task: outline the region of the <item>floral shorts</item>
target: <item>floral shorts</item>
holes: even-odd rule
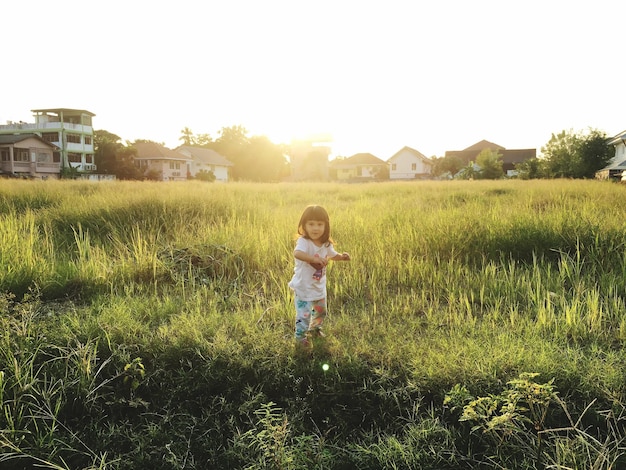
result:
[[[326,298],[312,301],[307,301],[299,299],[297,295],[295,297],[296,318],[295,325],[295,339],[300,342],[306,341],[308,332],[319,332],[325,319],[327,313],[326,306]]]

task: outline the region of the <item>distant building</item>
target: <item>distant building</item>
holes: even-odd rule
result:
[[[455,156],[460,158],[465,165],[469,165],[471,161],[475,163],[478,156],[482,151],[487,150],[498,152],[502,157],[503,167],[504,173],[508,176],[513,176],[517,173],[515,169],[516,165],[530,159],[536,158],[536,149],[506,149],[501,146],[485,140],[481,140],[475,144],[463,150],[445,151],[445,157]]]
[[[341,181],[352,180],[362,180],[388,178],[387,163],[380,159],[370,153],[359,153],[344,159],[334,160],[330,165],[330,169],[336,179]]]
[[[145,142],[141,143],[136,143],[132,146],[138,151],[134,159],[135,164],[142,172],[144,177],[162,181],[180,181],[187,180],[187,168],[193,161],[193,159],[177,151],[167,148],[162,145],[152,142]]]
[[[58,159],[58,150],[57,146],[44,140],[36,134],[32,133],[25,134],[12,134],[0,135],[0,174],[17,177],[30,178],[39,178],[44,179],[51,178],[58,179],[60,172],[60,163]],[[55,162],[55,154],[57,158]]]
[[[31,177],[53,177],[58,178],[62,169],[71,167],[80,172],[89,173],[95,173],[97,169],[94,160],[94,145],[92,119],[96,114],[85,110],[63,108],[33,109],[35,123],[9,122],[5,125],[0,125],[0,135],[35,135],[56,147],[53,151],[52,163],[58,163],[58,169],[54,171],[37,171],[45,167],[37,164],[38,155],[36,151],[31,151],[30,162],[35,164],[32,168]]]
[[[410,147],[405,146],[388,159],[387,163],[389,167],[389,178],[392,180],[406,180],[425,179],[430,178],[432,171],[432,161],[420,152]]]
[[[220,182],[225,182],[229,181],[229,170],[234,164],[217,152],[211,149],[189,146],[180,146],[174,150],[192,159],[188,164],[187,172],[190,176],[194,177],[202,170],[213,173],[216,177],[215,181]]]

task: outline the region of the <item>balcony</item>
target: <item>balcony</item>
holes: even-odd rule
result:
[[[0,169],[7,173],[24,174],[28,174],[34,176],[45,174],[59,174],[61,168],[60,163],[42,163],[20,162],[2,162],[0,165]]]
[[[83,153],[84,152],[89,153],[93,153],[94,151],[94,146],[80,143],[74,143],[68,142],[66,143],[66,147],[65,149],[69,152]],[[60,146],[60,142],[59,144],[58,142],[54,144]]]
[[[71,130],[82,133],[93,134],[93,127],[85,125],[62,122],[47,122],[38,124],[32,123],[9,123],[5,125],[0,125],[0,132],[9,131],[27,131],[34,132],[57,131],[62,129]]]

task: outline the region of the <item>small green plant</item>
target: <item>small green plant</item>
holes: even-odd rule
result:
[[[129,363],[124,366],[124,371],[122,375],[124,384],[128,385],[131,397],[137,389],[141,383],[145,376],[145,368],[142,362],[141,358],[136,357]]]

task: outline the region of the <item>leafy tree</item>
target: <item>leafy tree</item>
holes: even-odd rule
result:
[[[571,130],[568,131],[564,130],[557,134],[552,134],[550,140],[541,150],[546,162],[548,173],[551,176],[557,178],[574,178],[579,177],[581,164],[580,159],[580,137]]]
[[[588,135],[584,137],[580,147],[581,171],[582,178],[595,178],[595,173],[607,165],[613,156],[613,149],[607,143],[607,135],[599,130],[591,129]]]
[[[593,178],[596,172],[605,166],[612,157],[612,150],[606,143],[606,134],[591,128],[587,134],[582,134],[564,130],[557,134],[553,134],[547,144],[542,149],[550,176],[554,177],[575,178]]]
[[[480,179],[501,179],[504,175],[502,157],[502,155],[496,151],[489,149],[484,149],[476,158],[476,163],[481,169],[479,173]]]
[[[433,161],[432,174],[435,176],[440,176],[449,173],[450,175],[454,175],[458,173],[465,165],[463,161],[459,156],[453,155],[449,155],[442,157],[432,157],[431,160]]]
[[[105,130],[96,130],[94,133],[94,160],[100,173],[107,173],[114,174],[117,166],[117,154],[123,146],[120,137]]]
[[[289,174],[289,170],[286,157],[286,150],[283,145],[274,144],[265,136],[249,136],[246,128],[240,125],[224,127],[219,131],[219,136],[215,141],[207,134],[194,135],[189,128],[184,128],[180,139],[186,145],[191,145],[212,149],[232,161],[234,165],[231,171],[231,177],[235,180],[262,181],[276,181]]]
[[[252,181],[262,181],[271,182],[278,181],[284,176],[288,175],[289,171],[284,148],[280,145],[273,144],[266,136],[254,136],[249,139],[248,145],[244,154],[242,161],[244,165],[240,170],[240,176],[244,179]]]
[[[211,148],[210,147],[210,146],[213,142],[213,141],[209,134],[205,133],[204,134],[200,134],[194,137],[195,139],[195,145],[199,147]]]
[[[541,159],[536,158],[532,158],[524,161],[515,165],[515,168],[518,173],[517,178],[526,180],[531,179],[545,178],[547,175],[546,161]]]
[[[125,146],[121,143],[121,138],[114,134],[104,130],[98,130],[94,132],[95,162],[100,173],[113,174],[119,179],[141,179],[142,175],[139,169],[135,167],[133,159],[136,154],[135,150],[131,145]]]
[[[218,138],[206,146],[213,149],[234,163],[231,174],[234,180],[263,181],[276,181],[288,174],[288,170],[284,146],[274,144],[265,136],[248,136],[248,131],[241,125],[222,128]]]
[[[249,163],[246,158],[246,150],[249,145],[248,131],[242,125],[235,125],[237,126],[225,127],[220,130],[219,137],[209,146],[214,150],[228,159],[233,162],[234,165],[231,172],[231,176],[236,180],[244,179],[248,169],[246,167]]]

